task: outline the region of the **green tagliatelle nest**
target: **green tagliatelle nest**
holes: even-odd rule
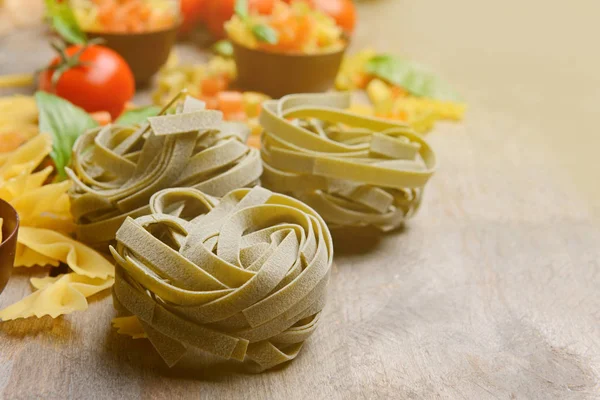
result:
[[[416,212],[421,202],[424,187],[435,170],[435,154],[425,140],[406,125],[381,119],[361,116],[344,111],[349,106],[350,96],[344,93],[293,95],[265,103],[259,120],[264,128],[261,151],[264,170],[261,180],[263,186],[278,192],[288,193],[313,207],[331,226],[374,226],[384,231],[396,228],[408,217]]]
[[[149,213],[148,201],[156,191],[171,187],[192,187],[214,196],[221,196],[236,188],[252,186],[258,182],[262,169],[259,153],[245,144],[249,131],[245,125],[223,122],[221,112],[204,109],[204,103],[189,97],[178,106],[175,114],[148,118],[148,122],[138,127],[125,127],[111,125],[90,131],[79,137],[73,149],[72,169],[65,169],[74,183],[70,192],[71,210],[77,226],[77,236],[79,240],[100,247],[114,239],[115,233],[127,216],[136,217]]]
[[[115,304],[119,308],[138,317],[149,339],[168,365],[172,366],[187,353],[199,349],[223,358],[244,361],[256,370],[264,370],[294,358],[299,352],[304,342],[314,331],[325,303],[326,288],[333,256],[331,237],[326,224],[316,212],[296,199],[257,187],[253,189],[237,189],[219,200],[193,189],[167,189],[159,192],[150,199],[151,214],[135,219],[127,218],[117,234],[117,247],[110,250],[118,264],[114,289]]]

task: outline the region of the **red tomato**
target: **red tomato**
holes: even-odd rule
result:
[[[133,96],[135,92],[135,81],[130,68],[121,56],[112,50],[102,46],[93,45],[86,48],[82,53],[79,59],[83,65],[74,66],[63,73],[54,87],[52,83],[53,70],[44,70],[39,77],[39,89],[55,94],[69,101],[90,113],[102,111],[108,111],[114,121],[124,109],[126,104]],[[65,52],[67,57],[71,57],[80,50],[80,45],[68,47]],[[56,66],[60,64],[60,57],[56,57],[49,66]]]
[[[341,27],[346,33],[351,34],[353,33],[355,27],[357,15],[355,6],[352,0],[306,0],[313,8],[321,11],[335,19],[337,25]],[[295,0],[286,0],[287,4]]]
[[[220,39],[226,36],[224,28],[224,24],[234,15],[234,8],[236,0],[207,0],[205,21],[208,29],[215,38]],[[275,0],[248,0],[248,7],[251,12],[267,15],[271,13],[275,3]]]
[[[203,20],[205,10],[206,0],[180,0],[180,7],[182,18],[182,24],[179,30],[179,33],[184,35],[189,33],[199,22]]]

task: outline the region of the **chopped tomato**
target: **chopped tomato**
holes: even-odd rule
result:
[[[362,73],[353,76],[353,80],[356,87],[360,89],[365,89],[371,79],[369,75]]]
[[[391,87],[392,93],[392,97],[396,98],[400,97],[404,97],[408,95],[407,91],[403,88],[398,86],[393,86]]]
[[[256,135],[251,135],[248,139],[248,143],[247,141],[248,146],[255,148],[260,148],[261,146],[260,136]]]
[[[208,77],[202,80],[201,85],[201,92],[203,96],[215,96],[219,93],[227,89],[228,83],[227,79],[223,76],[214,76],[212,77]]]
[[[244,122],[247,120],[247,116],[245,112],[243,111],[237,111],[239,112],[228,113],[224,113],[224,119],[228,121],[231,121]]]
[[[95,112],[90,114],[90,115],[99,125],[103,126],[111,123],[112,119],[110,113],[106,111],[98,111],[100,112]]]
[[[206,108],[210,110],[218,110],[219,108],[219,103],[218,99],[214,96],[205,96],[201,95],[198,99],[206,103]]]
[[[230,114],[243,112],[245,113],[243,99],[243,95],[241,92],[233,91],[223,91],[217,94],[217,98],[219,103],[219,108],[225,115]]]

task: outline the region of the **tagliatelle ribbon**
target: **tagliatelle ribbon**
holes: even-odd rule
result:
[[[118,264],[115,285],[113,290],[115,306],[138,319],[144,332],[169,366],[175,365],[189,350],[199,349],[220,357],[246,362],[259,372],[295,358],[305,341],[314,331],[325,303],[326,288],[333,257],[331,236],[325,222],[315,211],[296,199],[257,187],[253,189],[237,189],[218,200],[197,190],[181,188],[161,190],[150,199],[151,214],[134,219],[128,217],[116,234],[117,246],[109,248]],[[114,323],[123,333],[138,337],[142,335],[135,320],[119,318]]]
[[[264,171],[261,181],[264,186],[275,191],[290,194],[312,207],[332,226],[359,226],[372,225],[384,231],[396,228],[417,211],[421,202],[424,187],[436,169],[435,154],[427,142],[407,125],[382,119],[363,116],[345,111],[349,106],[350,98],[346,93],[287,95],[278,101],[266,101],[259,120],[264,130],[261,151]]]
[[[156,191],[170,187],[192,187],[216,196],[221,196],[234,189],[255,184],[259,179],[262,169],[259,153],[244,144],[250,131],[244,124],[222,122],[222,113],[205,109],[202,102],[189,97],[178,106],[175,114],[148,118],[148,122],[138,127],[105,126],[81,135],[74,146],[72,168],[65,170],[75,184],[70,192],[72,213],[77,225],[76,233],[79,240],[100,247],[113,240],[116,232],[126,218],[149,214],[148,200]]]

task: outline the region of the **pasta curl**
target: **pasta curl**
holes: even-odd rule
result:
[[[382,119],[358,115],[344,110],[349,106],[349,95],[344,93],[290,95],[278,100],[264,103],[260,119],[263,131],[261,152],[264,170],[262,184],[271,190],[292,195],[315,209],[331,227],[372,225],[384,231],[395,229],[418,210],[426,184],[435,171],[436,161],[434,152],[425,140],[407,125]]]
[[[135,219],[127,218],[117,233],[117,245],[110,250],[118,264],[113,294],[116,307],[137,317],[146,335],[169,366],[175,365],[189,350],[197,349],[228,359],[243,361],[253,370],[262,371],[295,358],[305,341],[315,331],[324,303],[333,254],[331,236],[326,224],[314,210],[293,198],[257,188],[234,190],[219,200],[193,189],[166,189],[155,194],[149,203],[152,214]],[[134,319],[120,319],[113,322],[124,333],[136,337],[143,337]]]
[[[90,131],[80,136],[74,146],[72,169],[65,170],[75,184],[69,193],[71,198],[71,211],[77,225],[76,234],[78,239],[99,248],[105,248],[106,244],[113,240],[119,227],[127,217],[138,217],[149,213],[148,202],[151,195],[161,189],[171,187],[193,187],[215,196],[221,196],[233,189],[254,185],[259,179],[262,169],[258,150],[248,148],[245,143],[250,130],[242,124],[223,122],[221,112],[204,109],[204,103],[189,97],[179,105],[175,114],[148,118],[149,122],[136,127],[109,126]]]

